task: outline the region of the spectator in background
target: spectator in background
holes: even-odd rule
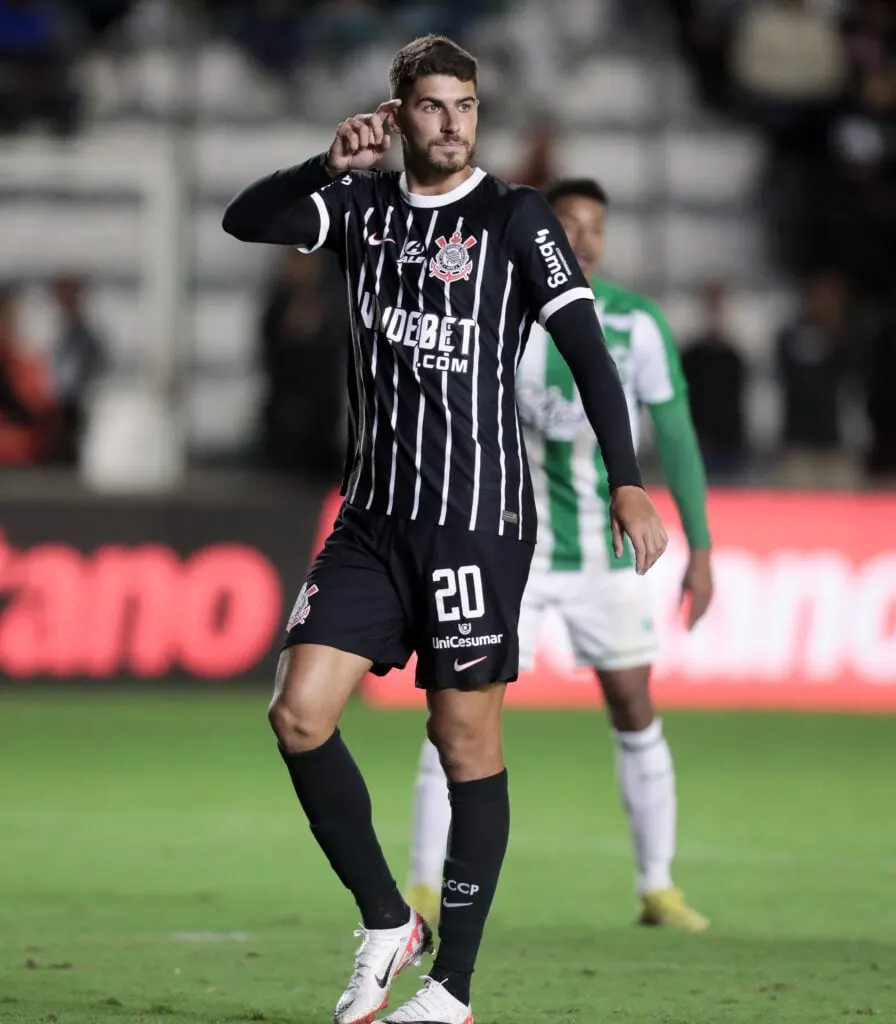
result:
[[[868,368],[867,409],[871,433],[871,443],[867,461],[868,475],[874,485],[896,487],[896,291],[891,287],[882,319],[873,335]]]
[[[724,109],[730,101],[730,48],[736,16],[745,4],[745,0],[668,0],[677,22],[679,46],[690,64],[699,97],[707,106]]]
[[[72,463],[77,461],[85,420],[84,410],[89,388],[105,367],[104,347],[97,331],[90,323],[85,308],[85,281],[76,275],[59,278],[54,284],[53,292],[60,319],[60,327],[52,355],[52,367],[55,389],[60,407],[57,441],[53,445],[53,456],[63,462]]]
[[[14,132],[35,121],[45,122],[57,134],[68,135],[75,129],[79,97],[72,82],[70,42],[64,20],[57,4],[49,0],[0,0],[0,132]]]
[[[557,142],[556,127],[546,119],[535,119],[523,133],[528,143],[517,170],[508,174],[508,180],[517,184],[543,190],[557,178],[555,153]]]
[[[845,82],[847,67],[845,47],[837,26],[833,19],[806,0],[759,0],[746,6],[736,27],[732,55],[732,72],[736,84],[767,126],[774,131],[795,130],[809,115],[829,108],[838,98]]]
[[[275,468],[332,477],[338,474],[342,461],[343,390],[345,377],[345,345],[349,327],[344,284],[337,268],[327,253],[302,254],[291,250],[285,254],[269,294],[261,323],[262,358],[267,380],[267,390],[262,413],[262,445],[266,459]]]
[[[683,351],[682,366],[688,385],[691,413],[709,479],[719,481],[735,477],[743,472],[747,459],[745,439],[744,396],[746,381],[746,368],[742,357],[728,338],[726,324],[727,289],[722,281],[714,281],[707,284],[703,293],[705,327],[702,331]]]
[[[833,123],[829,138],[830,146],[831,185],[821,209],[827,227],[824,256],[845,271],[861,292],[884,297],[896,275],[896,61],[890,60],[857,70],[855,84],[843,109]]]
[[[783,394],[784,424],[782,443],[784,454],[781,465],[781,482],[794,487],[826,487],[849,486],[852,480],[842,446],[841,402],[846,381],[858,363],[857,340],[849,334],[846,285],[840,273],[826,270],[808,277],[804,287],[801,311],[796,320],[780,331],[776,347],[778,371]]]
[[[844,37],[852,66],[858,71],[883,66],[896,51],[896,8],[891,0],[855,0],[850,4],[844,23]]]
[[[735,30],[731,55],[734,107],[763,131],[770,142],[769,175],[765,204],[772,229],[771,240],[779,262],[801,274],[811,267],[818,238],[818,211],[824,200],[825,179],[824,158],[827,126],[845,86],[847,71],[846,49],[834,18],[807,0],[762,0],[746,5]]]
[[[28,352],[22,341],[19,331],[17,297],[13,288],[7,286],[0,288],[0,466],[6,467],[27,465],[38,461],[45,453],[52,431],[54,406],[49,376],[41,359]]]

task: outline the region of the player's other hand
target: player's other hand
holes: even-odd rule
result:
[[[623,486],[614,490],[611,500],[610,511],[614,550],[617,558],[621,558],[624,552],[624,534],[630,538],[635,552],[637,574],[642,575],[650,569],[664,552],[668,541],[668,537],[653,502],[642,488],[635,486]]]
[[[334,177],[352,170],[363,170],[372,167],[390,147],[391,139],[389,132],[395,130],[394,116],[401,104],[401,99],[394,99],[380,104],[374,113],[356,115],[340,123],[327,155],[326,167]]]
[[[689,561],[681,585],[681,604],[688,602],[687,628],[691,631],[706,612],[713,598],[714,590],[710,561],[710,551],[706,549],[691,550]]]

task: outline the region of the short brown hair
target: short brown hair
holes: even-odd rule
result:
[[[456,78],[461,81],[473,83],[474,89],[478,89],[478,65],[476,59],[468,52],[446,36],[432,34],[415,39],[401,49],[394,57],[389,72],[390,91],[393,98],[401,98],[409,92],[418,79],[431,75],[443,75]]]

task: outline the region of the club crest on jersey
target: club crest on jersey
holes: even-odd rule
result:
[[[443,235],[435,240],[439,250],[430,261],[429,268],[429,275],[449,283],[468,279],[472,270],[473,263],[468,250],[476,244],[476,239],[470,235],[465,241],[459,232],[455,231],[447,241]]]
[[[300,590],[287,624],[287,632],[297,625],[303,625],[307,619],[310,613],[310,597],[317,593],[319,588],[314,584],[309,585],[305,583]]]

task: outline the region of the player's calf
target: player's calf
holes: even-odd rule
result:
[[[431,715],[427,730],[438,748],[447,773],[452,813],[451,830],[444,870],[439,931],[440,945],[425,999],[440,1004],[443,991],[462,1008],[468,1009],[471,981],[486,921],[496,889],[509,835],[509,801],[507,779],[501,754],[501,709],[504,688],[502,684],[473,691],[452,690],[429,693]],[[443,1019],[431,1016],[418,1019],[428,1022]],[[415,1018],[404,1016],[398,1019],[408,1021]]]

